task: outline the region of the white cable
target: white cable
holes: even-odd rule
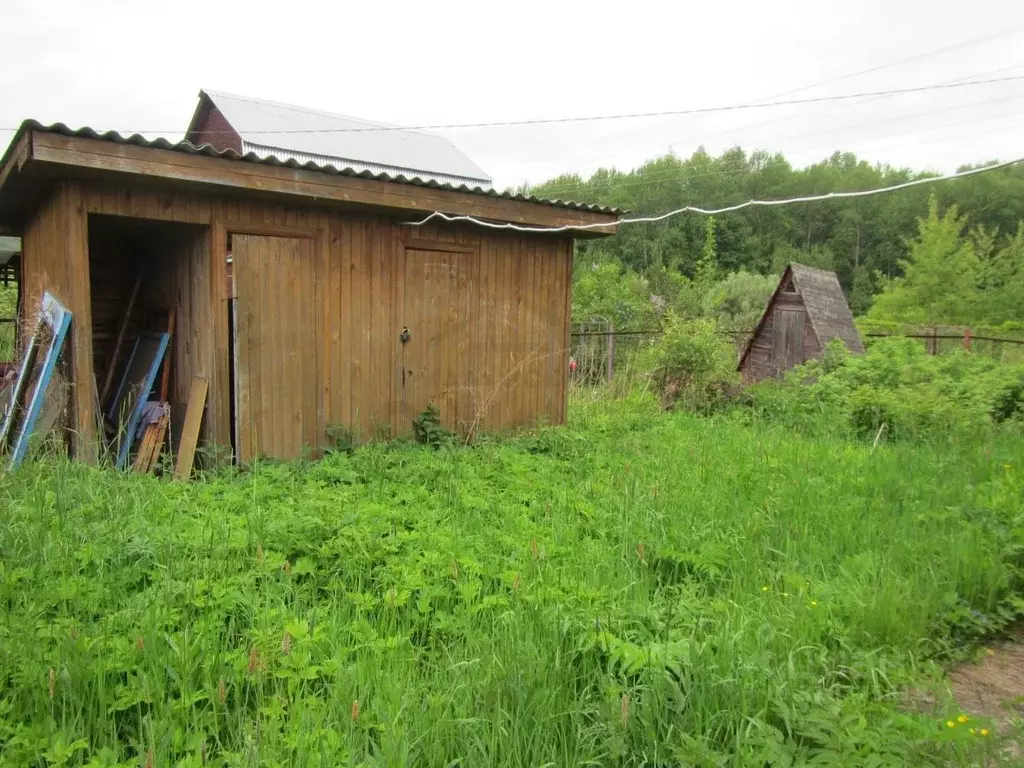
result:
[[[497,223],[478,219],[468,215],[450,215],[436,210],[419,222],[404,222],[408,226],[422,226],[437,218],[450,222],[466,221],[486,228],[527,232],[550,233],[596,229],[636,223],[656,223],[689,211],[704,215],[715,215],[737,211],[750,207],[770,207],[828,200],[871,196],[900,190],[925,184],[952,180],[992,171],[1024,162],[1024,156],[1016,159],[951,174],[917,179],[892,186],[858,191],[832,192],[816,195],[774,200],[750,200],[734,205],[716,209],[705,209],[695,206],[686,206],[655,216],[622,219],[617,222],[549,227],[524,226],[511,223]]]

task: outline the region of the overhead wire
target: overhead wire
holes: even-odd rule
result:
[[[789,115],[777,118],[714,131],[714,138],[719,139],[723,136],[766,126],[789,122],[796,120],[805,120],[810,117],[840,110],[846,110],[888,99],[889,95],[880,95],[849,103],[833,104],[823,109]],[[975,78],[987,76],[1024,66],[1024,64],[1016,64],[979,72],[966,76],[943,81],[941,85],[953,84]],[[699,134],[700,137],[707,137],[709,133]]]
[[[813,89],[826,85],[880,71],[967,47],[1016,34],[1024,30],[1024,24],[1018,26],[984,35],[954,44],[916,54],[893,62],[888,62],[823,80],[807,85],[766,96],[762,100],[772,100]],[[731,128],[716,132],[716,137],[727,134],[749,129],[798,119],[802,115],[793,115]],[[1015,67],[1003,67],[985,72],[981,72],[969,77],[980,77]],[[817,114],[856,105],[837,105],[812,113]],[[877,96],[856,103],[860,104],[886,98],[886,96]],[[969,78],[957,78],[949,82],[953,82]]]
[[[977,44],[1012,35],[1024,30],[1024,24],[1012,28],[998,31],[947,46],[913,55],[896,61],[874,66],[851,73],[823,80],[813,84],[772,95],[765,98],[772,99],[779,98],[843,80],[861,76],[908,63]]]
[[[799,99],[767,101],[675,110],[590,116],[527,119],[523,120],[402,126],[383,125],[352,128],[284,129],[248,130],[254,134],[269,135],[378,132],[503,127],[549,124],[562,124],[701,114],[749,110],[823,102],[831,102],[875,96],[901,95],[1023,81],[1024,75],[968,81],[957,83],[946,83],[844,94],[829,95]],[[179,131],[136,130],[119,132],[143,134],[175,133]],[[232,133],[235,131],[208,131],[207,133]],[[5,128],[9,131],[18,129]]]
[[[823,80],[811,85],[777,94],[766,98],[779,98],[839,81],[874,73],[889,68],[905,64],[980,43],[1016,34],[1024,30],[1024,24],[1016,27],[964,41],[960,43],[928,51],[896,61],[868,68],[834,78]],[[952,83],[976,77],[983,77],[1020,66],[1019,64],[976,73],[972,75],[948,80],[943,83]],[[775,120],[727,129],[727,133],[799,118],[801,116],[787,116]],[[818,114],[837,109],[843,109],[853,105],[841,105],[814,112]],[[857,104],[862,104],[886,98],[885,96],[875,96]]]
[[[729,178],[747,174],[746,168],[698,173],[682,173],[678,170],[669,170],[644,174],[642,178],[628,180],[604,179],[596,183],[584,180],[577,184],[541,184],[536,186],[547,196],[558,195],[564,192],[590,192],[614,189],[659,185],[713,177]],[[867,140],[869,144],[881,140],[910,133],[930,132],[990,120],[1019,116],[1021,112],[1017,110],[1009,113],[991,115],[920,129],[904,131]],[[911,115],[849,126],[843,128],[879,125],[905,119],[948,111],[954,108],[944,108]],[[790,149],[790,154],[810,152],[820,149],[835,148],[834,144],[821,144]],[[777,141],[782,142],[829,133],[833,131],[822,131],[806,134],[797,134],[783,137]],[[1005,101],[1023,97],[1022,94],[989,102],[978,102],[969,106]],[[895,144],[866,151],[872,151],[908,145]],[[640,171],[635,170],[630,172],[616,172],[618,176],[629,176]],[[929,142],[971,134],[958,134],[954,137],[940,137]]]
[[[616,222],[608,222],[550,227],[521,225],[508,222],[500,223],[484,220],[468,215],[454,215],[435,211],[419,221],[404,223],[408,226],[422,226],[438,218],[451,223],[468,222],[485,228],[540,233],[550,233],[604,229],[630,224],[659,222],[689,212],[705,215],[718,215],[737,211],[752,207],[772,207],[830,200],[874,196],[922,185],[948,181],[989,172],[1024,162],[1024,156],[1015,159],[945,175],[921,178],[890,186],[857,191],[844,191],[772,200],[750,200],[740,203],[715,209],[708,209],[696,206],[685,206],[657,215],[621,219]]]
[[[798,119],[804,119],[838,109],[847,109],[883,99],[888,97],[881,96],[847,105],[842,104],[834,105],[822,110],[785,116],[777,119],[739,126],[714,132],[713,138],[718,139],[725,135],[764,126],[786,122]],[[943,82],[938,85],[962,81],[969,78],[1024,67],[1024,63],[1019,63]],[[712,138],[712,132],[699,134],[697,139],[687,139],[691,142],[695,142],[702,138]],[[897,116],[877,122],[887,122],[902,119],[902,117]],[[992,102],[1018,98],[1019,95],[1015,94],[1003,99],[999,99]],[[785,141],[795,137],[791,134],[776,141]],[[974,106],[987,102],[975,102],[971,104],[961,106]],[[961,104],[951,107],[936,111],[960,108]],[[916,113],[917,116],[930,113]]]

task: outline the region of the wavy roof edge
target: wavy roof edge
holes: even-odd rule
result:
[[[612,215],[622,215],[625,211],[618,208],[568,201],[547,199],[520,193],[505,192],[466,185],[456,185],[399,174],[394,176],[383,172],[359,171],[349,168],[339,168],[331,164],[321,165],[312,162],[300,163],[294,159],[280,160],[275,156],[261,157],[252,152],[241,154],[231,149],[217,150],[209,145],[196,146],[186,141],[174,143],[165,138],[149,139],[137,133],[126,137],[115,131],[100,132],[90,127],[73,129],[63,123],[45,124],[35,120],[26,120],[21,124],[0,161],[0,168],[5,166],[18,141],[24,133],[31,130],[77,138],[85,138],[120,144],[128,144],[140,147],[158,149],[279,167],[285,167],[370,180],[413,185],[574,210]]]

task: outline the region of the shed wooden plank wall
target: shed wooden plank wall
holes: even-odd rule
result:
[[[51,196],[27,225],[23,237],[22,271],[24,328],[26,333],[32,333],[44,291],[49,290],[74,314],[68,344],[73,381],[94,381],[91,330],[91,305],[89,267],[87,259],[87,234],[83,209],[83,190],[77,182],[64,181],[57,184]],[[75,455],[88,459],[92,458],[96,437],[95,393],[93,386],[72,388],[72,422],[75,426],[73,448]]]
[[[208,340],[212,319],[209,312],[207,270],[210,259],[206,231],[199,229],[186,229],[167,237],[163,248],[151,255],[151,267],[144,282],[145,295],[148,302],[174,311],[175,325],[170,344],[169,351],[171,361],[169,398],[172,403],[183,404],[187,402],[193,376],[209,377],[210,344]],[[136,264],[126,271],[133,280]]]
[[[445,388],[441,415],[453,428],[495,431],[566,420],[572,239],[527,236],[445,226],[412,228],[387,218],[347,211],[304,208],[238,197],[196,196],[149,188],[90,182],[84,187],[58,193],[60,215],[43,210],[26,232],[26,264],[45,265],[58,238],[64,245],[61,265],[76,262],[81,275],[85,242],[86,215],[92,213],[206,225],[181,251],[167,280],[176,311],[172,400],[185,399],[192,374],[210,377],[209,403],[203,440],[227,446],[231,431],[229,382],[226,244],[229,233],[312,238],[318,276],[313,301],[323,324],[309,335],[320,344],[316,365],[301,374],[315,377],[321,393],[318,418],[319,429],[335,423],[352,428],[365,440],[380,430],[392,435],[409,433],[413,414],[406,409],[402,391],[403,351],[398,335],[417,303],[431,300],[406,280],[407,250],[449,253],[459,266],[447,291],[459,308],[454,343],[445,347]],[[50,280],[61,268],[26,279],[26,285],[60,285]],[[92,357],[87,368],[80,366],[75,380],[92,380]],[[72,304],[77,328],[89,328],[89,321]],[[69,224],[81,234],[64,237]]]

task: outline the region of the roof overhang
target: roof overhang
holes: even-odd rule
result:
[[[617,210],[478,189],[412,181],[379,175],[347,173],[330,168],[239,155],[232,151],[219,152],[209,147],[196,148],[186,143],[172,144],[163,139],[149,141],[139,136],[124,137],[28,122],[22,125],[0,163],[0,230],[16,234],[44,199],[54,181],[64,179],[103,179],[198,190],[211,194],[235,194],[271,198],[373,210],[383,214],[415,220],[437,211],[495,222],[538,227],[569,227],[560,236],[593,237],[615,234],[619,217]]]

